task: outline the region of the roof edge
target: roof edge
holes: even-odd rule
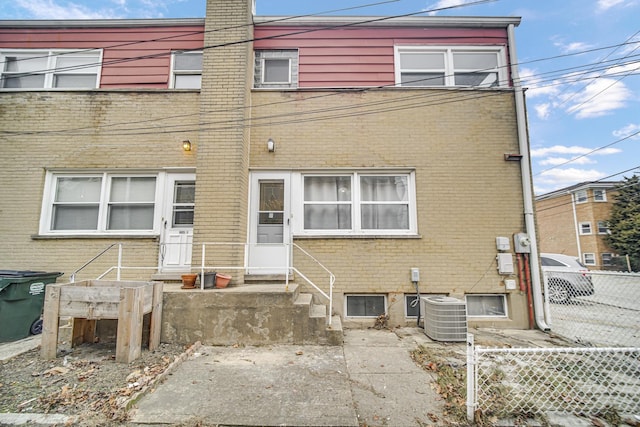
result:
[[[593,188],[614,188],[623,181],[589,181],[587,182],[583,182],[546,193],[536,196],[535,199],[536,201],[540,200],[544,200],[556,197],[562,196],[582,190]]]
[[[205,18],[164,18],[162,19],[102,19],[52,20],[0,20],[0,28],[72,28],[135,27],[151,27],[174,26],[185,26],[204,25]]]
[[[258,26],[272,25],[277,26],[302,26],[348,24],[357,24],[361,26],[369,26],[438,27],[506,27],[510,25],[518,26],[521,21],[520,17],[469,16],[401,16],[397,17],[391,16],[325,16],[321,17],[313,16],[292,17],[282,16],[254,16],[254,23]]]

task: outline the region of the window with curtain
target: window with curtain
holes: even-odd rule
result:
[[[87,175],[52,174],[48,176],[50,192],[44,196],[43,215],[48,219],[43,222],[43,232],[71,234],[83,233],[136,232],[150,232],[154,230],[156,206],[156,176],[125,176],[100,173]]]
[[[303,208],[304,226],[303,233],[314,234],[326,234],[332,232],[336,234],[363,234],[394,233],[406,234],[415,231],[415,220],[412,213],[415,207],[411,185],[411,174],[342,173],[334,175],[303,175]]]

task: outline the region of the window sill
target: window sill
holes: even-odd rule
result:
[[[102,234],[70,234],[50,235],[46,235],[36,234],[30,236],[32,240],[51,240],[74,239],[142,239],[146,239],[159,240],[159,235],[156,234],[152,235],[142,235],[120,234],[112,234],[108,235]]]
[[[324,235],[298,235],[294,234],[294,239],[304,240],[323,239],[420,239],[423,237],[419,234],[374,234],[366,235],[362,234],[354,235],[334,235],[330,234]]]

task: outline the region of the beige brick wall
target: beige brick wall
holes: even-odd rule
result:
[[[519,162],[505,162],[503,153],[518,152],[512,92],[500,92],[480,97],[474,91],[400,90],[382,90],[363,93],[297,92],[253,91],[252,123],[257,124],[251,132],[251,167],[255,169],[356,168],[415,168],[419,238],[356,238],[300,239],[295,240],[320,260],[337,276],[335,309],[342,314],[344,293],[388,293],[401,295],[415,292],[410,279],[410,267],[421,269],[421,293],[445,293],[461,297],[466,293],[505,293],[502,277],[497,274],[495,238],[524,231],[523,209]],[[506,327],[526,327],[526,299],[519,290],[509,292],[511,321],[494,322]],[[392,308],[392,324],[404,323],[403,299],[398,297]],[[266,147],[267,138],[273,138],[277,145],[276,153],[268,153]],[[349,115],[367,110],[382,111],[377,114]],[[359,103],[368,103],[369,107],[357,108]],[[388,108],[399,110],[381,112]]]
[[[607,190],[607,202],[597,202],[593,200],[592,189],[587,189],[588,200],[584,203],[575,204],[575,219],[574,219],[572,199],[570,194],[542,200],[536,201],[536,212],[539,230],[539,236],[541,252],[560,253],[577,256],[581,259],[584,253],[594,253],[596,260],[596,265],[588,267],[595,269],[603,268],[601,254],[606,253],[614,253],[605,242],[605,235],[598,233],[598,221],[606,221],[609,217],[615,192]],[[578,234],[580,245],[579,252],[576,237],[576,221],[579,224],[588,221],[591,225],[592,235]]]
[[[156,169],[166,167],[195,167],[194,154],[182,152],[181,141],[186,138],[197,144],[198,93],[169,91],[57,92],[33,92],[3,93],[0,102],[0,130],[13,133],[0,136],[0,202],[0,234],[2,241],[0,248],[0,269],[34,269],[70,273],[117,239],[41,239],[37,238],[46,170],[95,169]],[[158,239],[128,239],[124,258],[132,265],[157,265]],[[117,252],[113,251],[104,261],[87,270],[89,277],[94,277],[107,265],[114,265]],[[175,132],[179,126],[187,132]]]
[[[203,58],[203,74],[201,95],[200,118],[202,125],[197,152],[198,173],[196,191],[196,205],[194,232],[194,244],[205,242],[246,242],[246,223],[248,204],[248,146],[249,128],[245,126],[245,118],[249,113],[249,92],[252,76],[252,43],[237,43],[244,40],[250,40],[252,36],[251,0],[208,0],[205,27],[205,48]],[[242,265],[244,254],[243,246],[222,249],[225,259],[233,265]],[[223,254],[217,254],[214,246],[212,256],[219,259]],[[241,276],[235,279],[241,281]]]

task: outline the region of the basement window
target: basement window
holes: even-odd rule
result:
[[[348,317],[361,317],[373,318],[386,314],[386,299],[385,295],[379,295],[364,294],[360,295],[345,295],[346,315]]]
[[[496,295],[488,294],[486,295],[466,295],[467,313],[468,316],[481,317],[506,317],[507,313],[506,308],[506,301],[504,295]]]

